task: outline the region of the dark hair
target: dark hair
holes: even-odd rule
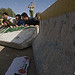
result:
[[[8,16],[8,13],[6,12],[2,13]]]
[[[16,17],[19,16],[17,17],[21,19],[21,15],[19,14],[17,14]]]
[[[35,14],[35,18],[36,17],[40,16],[41,12],[38,12]]]
[[[28,17],[27,12],[26,14],[25,12],[21,14],[21,16],[26,17]]]

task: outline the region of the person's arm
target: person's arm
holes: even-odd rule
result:
[[[25,25],[25,21],[23,20],[20,21],[20,26],[24,26]]]
[[[33,7],[34,9],[34,6]]]
[[[10,26],[10,28],[13,28],[13,26]]]
[[[15,25],[15,27],[18,27],[18,25]]]
[[[29,9],[30,7],[30,3],[28,7]]]
[[[26,21],[25,22],[25,26],[29,26],[29,20],[28,20]]]
[[[30,25],[26,24],[25,24],[26,27]]]
[[[24,27],[24,25],[22,23],[20,26]]]

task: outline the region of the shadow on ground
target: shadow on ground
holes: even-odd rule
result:
[[[28,75],[38,75],[36,74],[35,61],[34,60],[32,47],[31,47],[21,50],[11,48],[2,46],[0,46],[0,75],[5,75],[5,73],[8,69],[12,62],[14,58],[24,56],[29,56],[30,58],[30,65],[28,71]]]

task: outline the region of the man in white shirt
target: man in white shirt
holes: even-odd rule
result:
[[[9,20],[12,24],[13,22],[13,18],[8,16],[8,13],[4,12],[6,13],[3,13],[4,19]]]
[[[8,13],[4,12],[6,13],[3,13],[4,19],[10,22],[14,25],[15,25],[16,21],[14,18],[8,16]]]
[[[30,7],[29,13],[30,11],[30,16],[33,17],[33,9],[34,7],[32,2],[31,2],[28,7],[29,9]]]

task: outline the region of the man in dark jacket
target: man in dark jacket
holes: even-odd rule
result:
[[[25,26],[29,26],[27,25],[32,26],[32,25],[35,26],[37,25],[37,20],[35,18],[27,17],[29,16],[25,13],[21,13],[23,14],[21,15],[23,20],[25,21]]]

